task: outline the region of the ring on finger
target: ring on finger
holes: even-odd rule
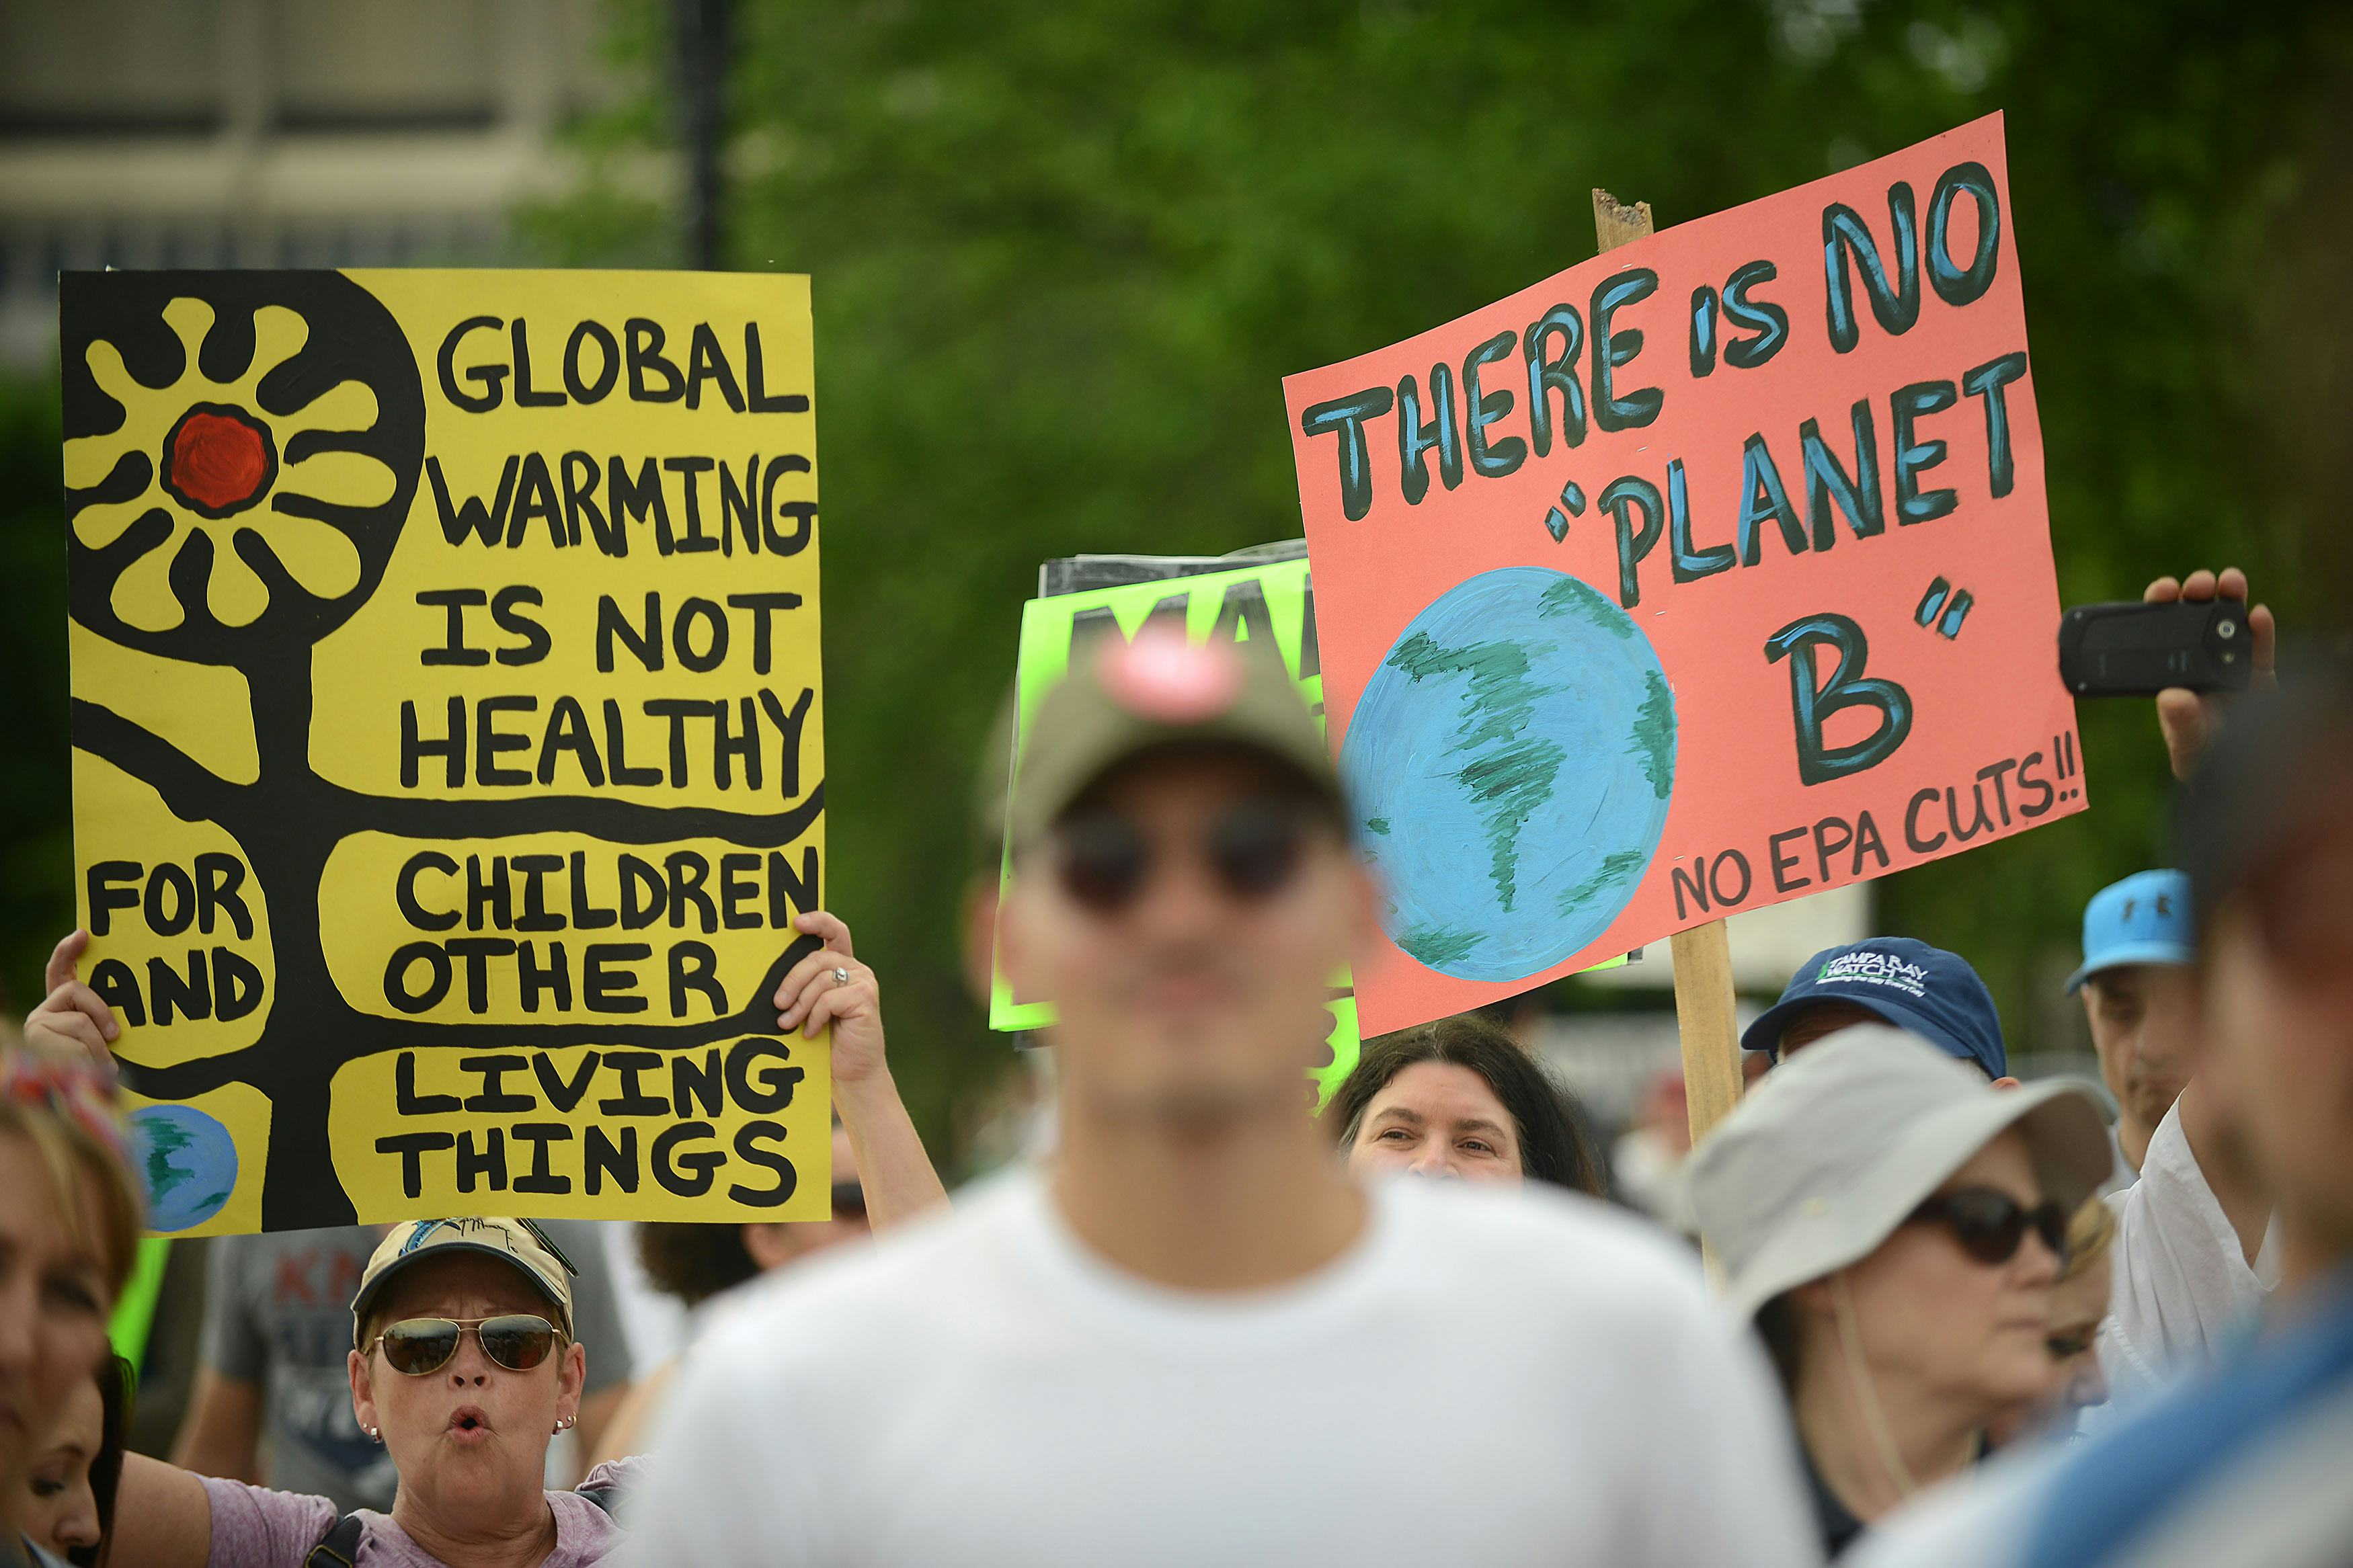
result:
[[[850,981],[850,973],[844,967],[837,967],[830,972],[832,978],[837,985],[847,985]]]

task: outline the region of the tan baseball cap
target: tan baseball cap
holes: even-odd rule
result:
[[[567,1338],[575,1338],[571,1280],[578,1269],[537,1225],[527,1219],[468,1216],[409,1221],[394,1226],[371,1256],[352,1304],[355,1349],[359,1347],[368,1308],[384,1285],[401,1271],[424,1259],[469,1250],[500,1258],[514,1267],[557,1311],[556,1324]]]
[[[1230,643],[1193,643],[1179,629],[1148,623],[1131,642],[1113,634],[1074,658],[1068,676],[1043,698],[1028,728],[1008,815],[1008,829],[1016,850],[1034,840],[1106,772],[1139,752],[1172,744],[1229,744],[1257,751],[1300,773],[1338,813],[1342,794],[1318,725],[1278,658]]]

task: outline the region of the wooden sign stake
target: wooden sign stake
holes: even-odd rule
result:
[[[1674,934],[1671,939],[1676,1006],[1691,1137],[1695,1145],[1738,1101],[1743,1085],[1726,922],[1719,919]],[[1655,228],[1649,203],[1620,204],[1605,190],[1594,188],[1592,195],[1598,247],[1603,252],[1651,234]]]

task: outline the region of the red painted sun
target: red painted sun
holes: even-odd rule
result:
[[[113,589],[112,608],[127,624],[150,632],[171,629],[185,616],[172,565],[199,531],[211,535],[208,570],[200,589],[211,615],[225,626],[251,626],[269,604],[269,588],[237,547],[237,536],[251,532],[305,592],[328,600],[351,590],[362,574],[358,550],[344,532],[305,513],[320,502],[353,507],[380,506],[396,489],[395,474],[381,459],[316,437],[368,430],[378,417],[375,395],[357,380],[336,383],[284,415],[261,412],[260,383],[303,347],[311,329],[298,313],[280,306],[263,306],[251,316],[252,353],[247,366],[229,380],[216,382],[203,372],[203,349],[216,319],[212,305],[183,297],[166,305],[163,319],[183,342],[185,366],[171,385],[148,386],[131,374],[118,348],[103,340],[90,344],[86,360],[99,389],[125,410],[115,430],[67,442],[64,459],[69,488],[88,489],[103,483],[126,457],[143,458],[152,474],[148,488],[123,500],[88,503],[71,522],[85,547],[105,550],[136,521],[160,510],[172,522],[172,532],[123,570]]]
[[[164,480],[166,490],[206,515],[221,518],[253,504],[268,488],[278,464],[274,445],[267,427],[243,408],[200,404],[183,417],[168,437],[164,457]]]

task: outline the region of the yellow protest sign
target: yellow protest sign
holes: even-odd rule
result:
[[[703,274],[422,270],[68,274],[61,286],[77,867],[87,981],[115,1006],[153,1226],[184,1236],[470,1212],[594,1217],[819,1219],[829,1215],[828,1064],[823,1040],[777,1033],[770,997],[786,968],[816,948],[789,923],[823,901],[823,760],[812,345],[807,278]]]

